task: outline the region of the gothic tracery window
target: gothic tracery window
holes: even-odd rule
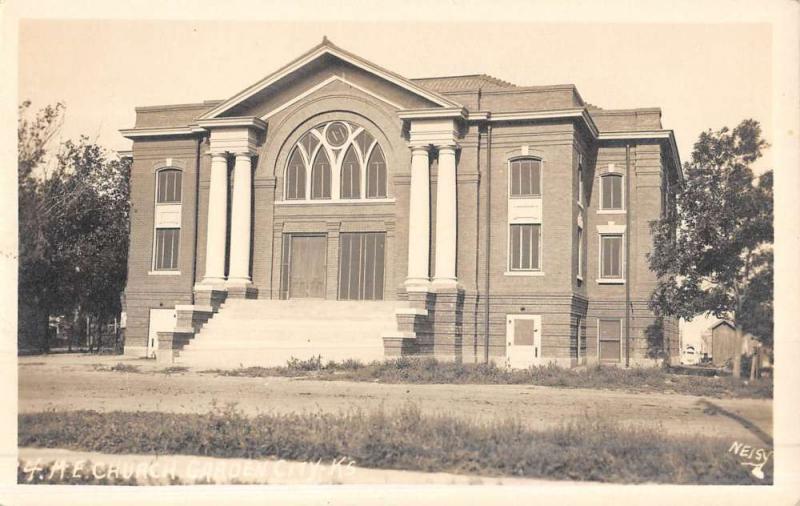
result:
[[[386,199],[387,195],[387,166],[385,154],[375,138],[364,128],[353,123],[337,120],[314,127],[301,136],[292,149],[285,171],[284,194],[285,200],[328,200]]]

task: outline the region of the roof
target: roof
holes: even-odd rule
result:
[[[411,79],[411,81],[432,91],[440,92],[463,91],[476,91],[479,89],[512,89],[518,87],[513,84],[494,77],[487,74],[472,74],[470,75],[450,76],[417,78]]]
[[[730,322],[726,320],[721,320],[711,326],[711,329],[715,329],[721,325],[724,324],[729,326],[730,328],[735,329],[735,326]]]
[[[228,99],[201,116],[200,119],[210,119],[218,116],[245,100],[268,87],[275,82],[286,77],[293,72],[305,65],[325,55],[331,55],[394,83],[442,107],[461,107],[461,105],[441,95],[437,92],[422,86],[396,73],[392,72],[341,48],[332,43],[326,36],[322,41],[307,52],[273,73]]]

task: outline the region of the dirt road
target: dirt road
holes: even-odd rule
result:
[[[238,408],[249,414],[269,412],[280,413],[307,411],[339,412],[354,409],[372,410],[381,407],[390,411],[412,401],[428,414],[446,414],[484,422],[515,416],[534,429],[556,426],[578,416],[602,417],[620,424],[654,427],[672,434],[715,436],[731,440],[756,442],[772,438],[772,400],[740,399],[720,400],[673,394],[644,394],[588,389],[569,389],[516,385],[414,385],[279,378],[224,377],[195,371],[165,375],[156,364],[139,360],[108,357],[53,356],[20,358],[19,377],[19,413],[53,410],[93,409],[98,411],[139,410],[184,413],[209,411],[214,405],[235,402]],[[141,373],[96,370],[120,362],[139,365]]]

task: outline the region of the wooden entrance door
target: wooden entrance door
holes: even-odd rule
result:
[[[289,247],[288,279],[288,297],[293,298],[325,298],[326,276],[327,243],[325,235],[291,235]]]

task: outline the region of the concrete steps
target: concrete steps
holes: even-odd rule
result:
[[[365,362],[384,359],[382,334],[395,329],[395,311],[400,304],[395,301],[339,301],[304,299],[290,301],[234,299],[225,302],[218,313],[200,331],[191,342],[178,352],[176,363],[190,366],[216,368],[229,368],[259,366],[283,366],[293,358],[304,360],[321,355],[323,362],[355,359]]]

